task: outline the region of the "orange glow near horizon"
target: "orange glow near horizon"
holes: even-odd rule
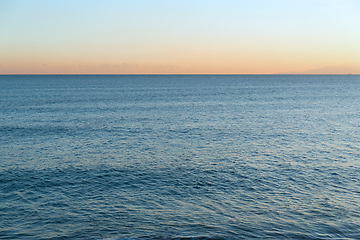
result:
[[[109,0],[102,4],[96,1],[76,2],[51,2],[40,0],[29,2],[21,0],[15,0],[11,2],[2,3],[2,13],[0,17],[0,31],[4,33],[0,41],[0,74],[269,74],[276,73],[321,74],[360,74],[360,33],[356,30],[360,24],[360,3],[356,1],[313,1],[307,0],[297,3],[279,0],[268,1],[256,0],[250,3],[246,1],[226,1],[222,4],[208,1],[172,3],[159,0],[141,5],[133,3],[121,3]],[[337,9],[342,9],[342,16]]]

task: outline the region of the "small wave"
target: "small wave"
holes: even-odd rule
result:
[[[148,235],[146,236],[132,236],[116,237],[110,238],[96,239],[99,240],[220,240],[225,239],[220,237],[202,235],[198,236],[178,236],[158,235]]]

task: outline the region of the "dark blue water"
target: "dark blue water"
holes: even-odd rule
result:
[[[232,76],[0,76],[0,239],[250,239],[254,238],[287,239],[360,239],[360,76],[354,75],[299,76],[294,75]]]

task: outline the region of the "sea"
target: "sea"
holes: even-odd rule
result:
[[[360,75],[0,75],[0,239],[28,239],[151,240],[300,239],[360,239]]]

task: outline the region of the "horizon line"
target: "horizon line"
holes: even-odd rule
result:
[[[0,76],[9,75],[360,75],[360,73],[0,73]]]

